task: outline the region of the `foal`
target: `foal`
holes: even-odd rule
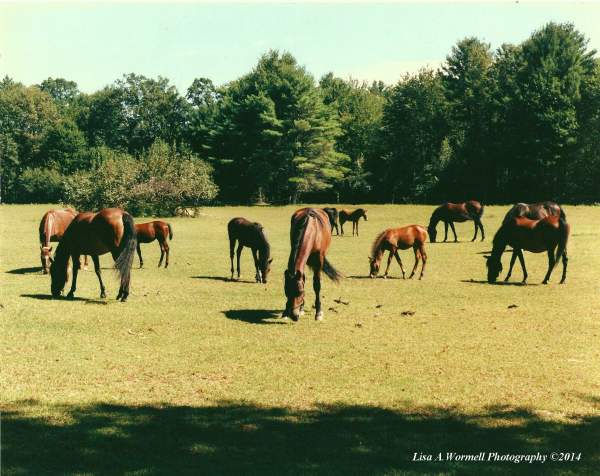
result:
[[[356,229],[356,236],[358,236],[358,224],[361,217],[363,217],[366,222],[367,220],[367,210],[360,208],[353,211],[347,209],[343,209],[339,211],[339,219],[341,231],[341,235],[344,235],[343,227],[344,223],[348,221],[352,221],[353,229],[353,236]]]
[[[161,250],[161,256],[158,265],[159,268],[162,264],[163,258],[165,258],[165,268],[167,268],[169,263],[169,253],[170,249],[166,239],[172,240],[173,236],[171,225],[169,223],[161,221],[154,221],[142,224],[136,224],[137,240],[137,252],[140,262],[140,268],[143,268],[143,262],[140,245],[142,243],[150,243],[157,239]]]
[[[445,233],[444,242],[447,241],[448,229],[449,225],[454,235],[454,241],[458,242],[454,224],[454,222],[463,222],[471,220],[475,223],[475,233],[471,241],[475,241],[479,230],[481,230],[481,241],[485,240],[485,235],[483,226],[481,220],[484,210],[484,206],[478,201],[472,200],[461,203],[445,203],[434,210],[431,216],[429,225],[427,230],[432,243],[436,242],[437,233],[436,228],[438,222],[443,220],[445,227]]]
[[[236,241],[238,242],[237,255],[237,278],[240,279],[240,257],[244,246],[251,248],[255,266],[256,273],[255,278],[258,283],[267,283],[267,277],[270,271],[270,266],[273,260],[270,256],[270,245],[264,232],[264,227],[259,223],[253,222],[241,217],[231,219],[228,225],[228,233],[230,245],[231,275],[231,279],[234,280],[234,265],[233,261],[234,251]]]
[[[419,279],[422,279],[427,259],[425,248],[425,243],[427,239],[427,233],[424,227],[417,225],[412,225],[394,229],[388,229],[378,235],[372,246],[371,256],[369,256],[370,270],[370,278],[376,278],[380,269],[380,264],[385,251],[389,251],[386,270],[383,277],[387,278],[392,257],[395,257],[401,269],[403,279],[405,279],[405,272],[398,251],[399,249],[404,250],[408,249],[412,247],[415,255],[415,263],[409,278],[410,279],[414,276],[420,259],[422,259],[422,267]]]

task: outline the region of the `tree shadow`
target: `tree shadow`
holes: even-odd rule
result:
[[[486,280],[482,280],[468,279],[470,280],[462,279],[461,282],[472,284],[480,284],[496,286],[520,286],[524,287],[535,286],[539,286],[539,283],[525,283],[514,281],[510,281],[506,282],[502,280],[490,283]]]
[[[223,311],[223,314],[229,319],[242,321],[254,324],[287,324],[287,321],[281,319],[277,321],[271,321],[271,319],[280,318],[282,310],[249,309],[242,309],[240,310],[231,310]]]
[[[18,268],[7,271],[5,272],[8,274],[20,274],[18,275],[30,274],[41,273],[42,271],[42,267],[28,267],[26,268]]]
[[[219,276],[193,276],[190,278],[195,279],[212,280],[216,281],[227,282],[235,283],[254,284],[261,284],[254,281],[238,279],[233,279],[233,280],[227,277]]]
[[[212,406],[195,407],[160,404],[137,406],[97,403],[86,405],[49,405],[29,400],[14,403],[3,411],[3,468],[6,474],[305,474],[323,475],[372,474],[546,474],[592,474],[597,471],[600,454],[600,416],[585,416],[557,421],[543,418],[530,409],[497,405],[470,414],[453,407],[411,407],[405,404],[399,409],[352,405],[319,405],[309,410],[294,410],[282,407],[257,406],[243,402],[221,402]],[[539,453],[548,455],[556,451],[581,453],[580,461],[535,463],[507,461],[470,462],[447,459],[447,452],[467,454],[533,455]],[[433,461],[415,461],[415,453],[433,455]],[[42,417],[48,413],[61,416],[58,420]],[[434,461],[440,452],[444,460]]]

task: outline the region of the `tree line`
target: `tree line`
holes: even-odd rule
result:
[[[0,151],[3,202],[65,202],[84,207],[127,205],[142,213],[155,213],[162,196],[168,198],[160,213],[171,213],[174,206],[207,203],[294,203],[299,201],[358,202],[439,202],[475,198],[487,203],[548,200],[583,203],[600,201],[600,63],[585,37],[571,24],[548,23],[519,45],[505,44],[495,50],[479,38],[465,38],[453,46],[441,68],[404,76],[394,85],[340,79],[329,72],[317,81],[288,52],[268,51],[248,74],[217,88],[209,78],[196,78],[183,96],[167,79],[129,74],[91,95],[80,92],[75,82],[60,78],[49,78],[38,85],[26,86],[5,77],[0,83]]]

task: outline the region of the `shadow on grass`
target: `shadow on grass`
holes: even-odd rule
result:
[[[192,279],[196,279],[211,280],[225,282],[237,283],[254,284],[260,284],[255,281],[246,280],[240,279],[235,279],[231,280],[230,278],[221,276],[192,276]]]
[[[20,297],[41,300],[50,300],[70,302],[84,302],[87,304],[100,304],[104,305],[108,304],[108,301],[104,300],[84,298],[78,297],[76,296],[70,299],[63,296],[55,299],[52,295],[48,294],[21,294]]]
[[[514,281],[510,281],[506,282],[502,280],[490,283],[486,280],[478,280],[470,279],[468,280],[464,279],[460,281],[462,282],[472,284],[481,284],[495,286],[539,286],[539,283],[525,283]]]
[[[403,278],[399,276],[392,276],[388,275],[388,277],[383,279],[383,275],[377,276],[376,278],[372,278],[368,275],[349,275],[351,276],[347,276],[347,278],[352,279],[372,279],[399,280],[403,280]],[[408,277],[406,277],[405,280],[408,280]]]
[[[256,324],[285,324],[289,321],[281,320],[274,322],[270,320],[281,316],[282,310],[247,309],[243,309],[241,310],[233,310],[223,311],[223,313],[228,319],[244,321],[244,322]]]
[[[42,274],[42,267],[29,267],[25,268],[18,268],[7,271],[5,272],[8,274],[17,274],[21,275],[28,274]]]
[[[153,406],[128,406],[97,403],[84,406],[67,405],[48,407],[33,400],[14,403],[3,411],[3,470],[8,474],[309,474],[327,475],[411,473],[478,474],[559,474],[567,471],[572,474],[593,473],[597,470],[600,456],[600,416],[586,416],[572,422],[547,421],[527,409],[499,406],[468,414],[452,408],[426,407],[396,410],[368,406],[322,405],[313,410],[296,411],[280,407],[259,407],[245,403],[227,402],[205,407],[157,405]],[[503,454],[549,454],[556,451],[581,453],[581,461],[556,463],[440,461],[412,461],[414,453],[433,454],[453,452],[461,454],[496,453]],[[58,421],[50,421],[38,415],[49,411],[60,417]]]

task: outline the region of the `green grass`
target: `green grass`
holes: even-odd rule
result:
[[[124,474],[289,473],[348,474],[526,472],[597,473],[600,467],[600,341],[598,207],[564,207],[572,227],[567,283],[559,286],[560,266],[547,286],[540,285],[546,269],[546,255],[526,254],[530,286],[487,285],[484,258],[507,207],[485,207],[486,242],[471,243],[473,223],[457,224],[460,244],[427,243],[428,261],[424,280],[401,280],[398,265],[392,262],[391,279],[367,280],[369,247],[376,234],[387,227],[428,222],[432,206],[368,206],[369,222],[360,221],[360,237],[334,237],[329,255],[332,264],[348,277],[339,285],[323,281],[324,322],[314,322],[312,286],[307,286],[307,313],[298,323],[277,319],[284,307],[283,274],[289,251],[289,218],[295,207],[238,207],[206,208],[199,219],[174,218],[170,268],[156,269],[160,252],[157,243],[142,246],[146,268],[139,270],[136,256],[129,301],[124,304],[114,301],[118,288],[109,255],[101,257],[109,299],[101,300],[94,272],[81,272],[75,301],[50,300],[50,279],[40,273],[37,225],[47,206],[5,206],[0,207],[1,345],[0,388],[2,411],[2,474]],[[264,223],[275,259],[269,285],[255,285],[252,259],[247,249],[242,258],[242,282],[230,282],[226,222],[237,215]],[[411,462],[413,452],[433,453],[451,451],[474,453],[484,450],[520,453],[581,450],[581,462],[543,465]],[[401,253],[405,268],[412,269],[413,254],[409,251]],[[518,263],[512,281],[521,281]]]

